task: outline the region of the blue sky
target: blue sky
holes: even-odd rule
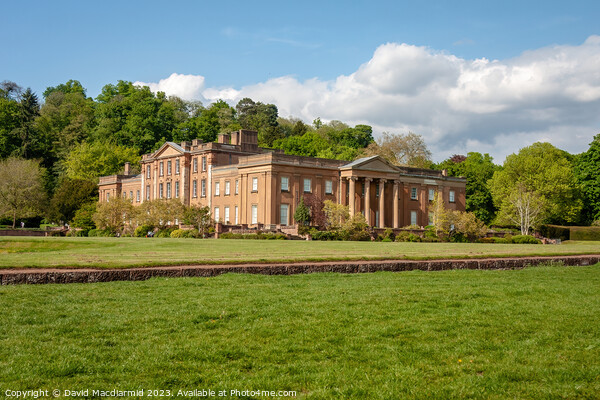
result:
[[[424,135],[437,160],[468,151],[490,152],[499,163],[511,153],[538,140],[546,140],[570,152],[585,151],[594,134],[599,133],[600,71],[600,1],[413,2],[363,1],[244,2],[156,1],[36,1],[32,2],[5,2],[0,33],[3,40],[0,80],[12,80],[41,94],[46,87],[77,78],[94,98],[104,85],[121,79],[146,84],[170,94],[199,99],[205,104],[221,96],[233,104],[242,96],[278,104],[281,116],[296,116],[309,122],[316,117],[373,125],[376,135],[385,130],[400,133],[410,130]]]

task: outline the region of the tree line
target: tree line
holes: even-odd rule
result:
[[[279,116],[277,106],[243,98],[234,107],[221,100],[206,106],[196,101],[187,101],[123,81],[106,85],[96,98],[87,97],[85,88],[76,79],[44,90],[41,99],[29,89],[23,89],[14,82],[4,81],[0,85],[0,214],[12,221],[29,216],[44,216],[48,222],[69,222],[81,206],[97,201],[97,177],[121,172],[125,161],[137,166],[142,154],[154,151],[166,141],[182,142],[198,138],[206,142],[215,141],[219,133],[243,129],[257,130],[259,146],[284,150],[287,154],[348,160],[371,155],[380,155],[394,164],[447,170],[450,176],[463,176],[467,178],[466,208],[487,224],[519,225],[523,223],[532,227],[543,223],[566,224],[589,224],[600,219],[600,135],[596,136],[585,153],[572,155],[547,143],[535,143],[507,157],[503,165],[497,165],[489,155],[475,152],[451,157],[435,164],[422,136],[414,133],[399,134],[383,132],[375,141],[370,125],[350,126],[340,121],[322,122],[319,117],[310,124],[296,118]],[[17,201],[19,194],[14,185],[38,193]],[[28,163],[17,167],[16,161]],[[521,221],[525,214],[528,222]]]

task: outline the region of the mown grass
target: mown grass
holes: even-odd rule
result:
[[[598,398],[600,388],[600,264],[588,267],[540,267],[508,271],[455,270],[431,273],[417,271],[350,275],[318,274],[288,276],[239,275],[229,274],[213,278],[154,279],[142,282],[0,287],[0,394],[10,389],[130,390],[134,389],[297,390],[299,398],[322,399],[472,398],[493,399],[518,398]]]
[[[455,258],[525,256],[584,254],[600,254],[600,242],[577,242],[555,245],[492,244],[472,243],[410,243],[287,241],[167,239],[153,238],[73,238],[46,237],[42,238],[0,238],[0,268],[49,267],[95,267],[104,268],[167,265],[196,264],[200,263],[213,264],[259,262],[351,260]]]

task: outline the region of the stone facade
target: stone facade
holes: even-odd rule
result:
[[[307,194],[349,206],[351,214],[362,212],[370,226],[399,228],[408,225],[426,226],[430,223],[429,204],[435,193],[441,190],[447,209],[465,210],[465,179],[446,176],[444,171],[395,166],[378,156],[363,158],[350,162],[335,160],[287,155],[282,152],[258,147],[256,131],[242,130],[228,134],[220,134],[217,143],[204,143],[199,140],[179,144],[167,142],[154,153],[144,155],[141,162],[141,174],[132,175],[127,164],[123,175],[100,177],[99,190],[100,201],[110,201],[110,197],[119,196],[130,198],[135,205],[154,199],[180,199],[184,205],[208,206],[214,218],[226,224],[269,225],[289,225],[294,223],[293,216],[301,197]]]

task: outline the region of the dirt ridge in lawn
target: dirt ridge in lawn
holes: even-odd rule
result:
[[[569,266],[582,266],[600,263],[600,255],[568,255],[564,256],[540,256],[497,258],[435,259],[425,260],[371,260],[304,262],[275,263],[213,264],[197,264],[170,266],[135,267],[110,269],[90,268],[62,268],[58,269],[46,268],[9,269],[0,271],[0,285],[66,283],[88,283],[118,281],[139,281],[157,277],[207,277],[216,276],[226,273],[246,273],[272,275],[286,275],[323,272],[352,273],[367,273],[381,271],[390,271],[395,272],[415,270],[434,271],[457,269],[478,269],[483,270],[506,269],[515,269],[544,264],[551,264]]]

